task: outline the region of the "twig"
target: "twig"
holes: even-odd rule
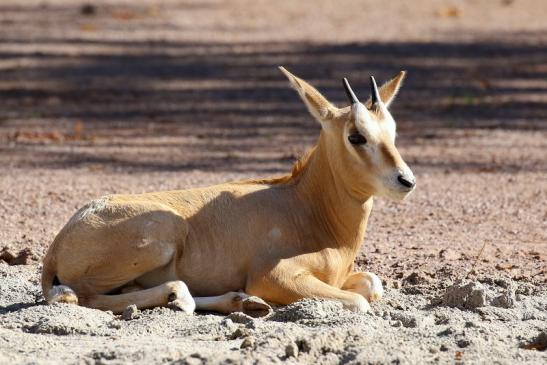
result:
[[[486,247],[487,241],[484,241],[484,242],[480,250],[475,259],[474,263],[473,263],[471,268],[467,273],[463,279],[467,279],[469,275],[473,272],[477,264],[479,259],[484,251],[485,247]]]

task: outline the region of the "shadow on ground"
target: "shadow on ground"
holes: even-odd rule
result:
[[[244,171],[250,166],[264,172],[273,172],[316,138],[318,127],[307,115],[300,101],[276,67],[282,65],[314,84],[330,99],[341,105],[346,104],[340,83],[341,77],[348,77],[360,95],[368,93],[368,75],[373,74],[380,80],[386,80],[402,69],[408,70],[409,76],[393,111],[399,123],[402,145],[418,137],[435,138],[434,128],[465,129],[469,128],[546,129],[547,49],[543,45],[512,41],[507,43],[486,40],[473,43],[355,43],[349,44],[277,43],[200,43],[132,41],[108,41],[45,37],[37,38],[11,37],[0,40],[0,87],[2,91],[0,129],[3,153],[17,155],[11,166],[34,165],[63,168],[93,164],[140,170],[169,170],[192,169]],[[68,140],[76,125],[85,136],[77,141]]]

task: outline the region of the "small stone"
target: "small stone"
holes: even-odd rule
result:
[[[81,14],[84,15],[88,16],[95,15],[96,11],[96,9],[94,5],[90,4],[85,4],[81,6],[80,11]]]
[[[254,348],[256,344],[256,341],[254,337],[253,336],[249,336],[244,339],[240,347],[240,348],[244,349],[245,348]]]
[[[494,306],[502,308],[514,308],[516,304],[516,297],[514,292],[510,290],[508,290],[508,291],[500,295],[492,300],[491,304]]]
[[[469,340],[465,339],[459,339],[456,344],[460,348],[464,348],[468,347],[471,343]]]
[[[393,327],[400,327],[402,326],[402,322],[400,320],[397,320],[393,321],[389,324]]]
[[[253,332],[253,331],[247,328],[238,328],[230,335],[230,339],[234,340],[235,339],[244,338],[252,336]]]
[[[465,285],[455,284],[447,288],[441,299],[441,304],[451,307],[457,307],[469,309],[473,309],[487,305],[488,297],[486,290],[480,283],[471,282]]]
[[[310,342],[306,339],[300,339],[296,341],[297,346],[299,350],[299,352],[303,352],[308,353],[312,350],[312,346]]]
[[[231,319],[227,318],[226,318],[222,320],[220,324],[228,329],[228,330],[235,331],[238,327]]]
[[[292,342],[288,344],[285,349],[285,353],[287,357],[298,357],[299,350],[297,345],[294,343]]]
[[[12,253],[8,247],[3,247],[0,251],[0,261],[5,261],[9,265],[25,265],[29,264],[31,260],[37,260],[35,255],[30,248],[26,248],[21,250],[16,254]]]
[[[523,348],[527,350],[546,351],[547,349],[547,332],[543,331],[538,334],[531,342],[521,344],[521,348]]]
[[[108,324],[108,327],[114,329],[120,329],[122,327],[119,323],[115,322],[112,322]]]
[[[392,283],[393,288],[396,289],[400,289],[401,287],[401,282],[397,280],[394,280]]]
[[[444,344],[443,343],[440,347],[440,351],[444,352],[448,351],[448,347]]]
[[[494,284],[503,288],[509,288],[510,284],[511,283],[507,280],[498,278],[499,279],[494,279]]]
[[[523,283],[519,285],[515,292],[518,294],[526,296],[534,295],[536,293],[536,289],[534,285],[530,283]]]
[[[422,274],[418,272],[413,272],[404,279],[404,283],[405,282],[411,285],[415,285],[424,284],[428,282],[429,281],[427,277],[426,277]]]
[[[468,328],[476,328],[478,327],[477,324],[471,321],[466,321],[465,323],[465,327]]]
[[[254,323],[254,318],[242,312],[234,312],[225,317],[226,319],[230,319],[233,323],[246,324]]]
[[[444,313],[438,313],[436,314],[435,315],[435,324],[438,325],[446,324],[450,323],[450,319],[448,315]]]
[[[132,304],[125,309],[122,314],[122,318],[127,321],[130,320],[132,320],[139,317],[139,311],[136,305],[134,304]]]
[[[456,332],[455,331],[452,327],[449,327],[444,330],[437,333],[437,336],[441,337],[448,336]]]
[[[408,313],[392,312],[391,314],[391,318],[395,320],[400,322],[405,328],[414,328],[418,327],[418,321],[416,317]]]
[[[199,365],[204,363],[204,359],[200,357],[202,356],[201,355],[197,353],[195,353],[188,356],[183,360],[182,364],[187,365]]]

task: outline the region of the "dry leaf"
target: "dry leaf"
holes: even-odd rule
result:
[[[84,23],[80,25],[80,29],[83,31],[90,32],[94,32],[98,30],[97,26],[95,24],[89,23]]]
[[[112,12],[112,16],[114,19],[126,21],[137,19],[139,16],[135,13],[129,10],[116,10]]]
[[[460,17],[461,15],[461,10],[458,8],[454,6],[450,6],[438,10],[437,13],[438,16],[444,18],[453,18]]]
[[[74,126],[74,130],[73,137],[75,140],[79,140],[84,139],[83,136],[83,132],[84,126],[82,121],[77,121]]]

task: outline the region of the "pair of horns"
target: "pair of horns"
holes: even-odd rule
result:
[[[377,103],[381,101],[381,100],[377,84],[374,77],[370,75],[371,89],[371,96],[372,106],[376,105]],[[359,101],[352,89],[347,79],[348,78],[343,78],[343,82],[344,88],[349,100],[353,106],[353,104],[355,104],[359,103]]]

